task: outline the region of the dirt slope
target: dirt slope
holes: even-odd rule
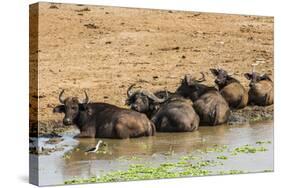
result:
[[[83,90],[87,90],[91,100],[108,102],[123,107],[128,86],[133,83],[153,91],[166,88],[172,91],[176,89],[182,77],[187,73],[200,76],[199,72],[204,71],[207,77],[207,83],[212,85],[214,79],[208,68],[219,66],[234,74],[244,85],[248,86],[248,81],[243,77],[243,73],[251,70],[251,64],[257,62],[263,63],[255,70],[273,75],[273,17],[248,16],[189,12],[167,11],[140,9],[118,8],[95,6],[40,3],[39,7],[39,38],[38,51],[34,48],[35,44],[31,43],[30,59],[34,60],[38,54],[39,104],[39,122],[46,122],[60,120],[63,116],[52,113],[53,107],[58,104],[58,95],[62,88],[66,89],[66,95],[75,95],[83,97]]]

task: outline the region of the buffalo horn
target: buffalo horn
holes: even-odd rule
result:
[[[60,103],[64,104],[64,98],[63,97],[64,89],[60,92],[59,97],[59,99]]]
[[[132,95],[134,93],[131,91],[132,89],[136,84],[132,84],[127,90],[127,95],[129,99]]]
[[[200,74],[203,76],[199,79],[195,81],[200,82],[206,81],[205,76],[203,72],[200,72]]]
[[[87,103],[86,104],[89,102],[89,98],[86,91],[84,91],[85,95],[85,100],[84,98],[83,103]]]
[[[162,103],[166,101],[167,99],[166,98],[160,99],[162,98],[159,98],[152,93],[148,91],[143,90],[145,91],[141,91],[141,93],[154,101],[158,103]]]

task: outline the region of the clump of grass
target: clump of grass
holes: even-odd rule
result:
[[[88,179],[77,179],[69,180],[65,181],[65,184],[89,183],[92,182],[108,182],[121,181],[144,180],[151,179],[170,178],[190,176],[202,176],[207,175],[211,173],[211,171],[202,168],[208,166],[213,166],[221,164],[215,161],[206,160],[204,161],[200,161],[194,164],[189,163],[183,160],[179,160],[181,161],[170,163],[163,163],[156,167],[147,166],[142,164],[135,164],[129,166],[128,170],[111,172],[102,176],[98,177],[95,176]]]
[[[246,173],[244,171],[240,170],[230,170],[228,171],[220,171],[219,174],[221,175],[234,174],[239,174]]]
[[[205,151],[207,153],[214,152],[221,153],[226,151],[228,147],[226,145],[218,146],[220,145],[215,145],[212,147],[206,148]]]
[[[257,147],[249,145],[248,143],[247,145],[243,145],[245,146],[235,148],[231,153],[233,155],[237,155],[239,153],[249,153],[264,152],[268,150],[268,149],[262,146]]]
[[[217,159],[226,160],[229,158],[226,156],[217,156]]]
[[[258,141],[255,143],[259,145],[266,144],[271,144],[273,142],[269,141]]]
[[[179,159],[181,160],[186,161],[192,160],[196,160],[201,159],[201,157],[190,155],[186,155],[188,156],[183,156]]]
[[[84,179],[77,179],[69,180],[65,181],[65,184],[90,183],[95,182],[110,182],[121,181],[144,180],[152,179],[169,178],[183,177],[190,176],[203,176],[211,174],[214,174],[214,172],[206,169],[206,168],[224,164],[220,161],[212,160],[202,160],[202,157],[197,157],[190,155],[178,157],[178,161],[174,162],[170,162],[162,163],[155,167],[148,164],[134,164],[129,166],[127,170],[117,171],[110,172],[101,176],[95,176],[90,178]],[[207,153],[212,152],[216,152],[220,153],[225,152],[231,152],[231,154],[246,153],[252,153],[268,151],[265,147],[261,146],[243,145],[245,146],[235,148],[231,150],[226,146],[213,145],[215,146],[202,150],[197,151],[199,152]],[[241,170],[228,170],[226,171],[220,171],[215,173],[222,174],[240,174],[245,172]],[[220,155],[216,158],[222,160],[227,160],[228,156]],[[126,158],[126,160],[137,160],[139,157],[132,157],[130,158]],[[259,141],[255,144],[263,144],[263,141]],[[172,149],[170,149],[170,154],[174,153]],[[270,170],[265,171],[263,172],[270,172]],[[268,141],[264,143],[269,143]]]
[[[211,166],[223,165],[223,163],[217,161],[211,160],[203,160],[205,161],[200,161],[196,163],[196,166],[202,167]]]

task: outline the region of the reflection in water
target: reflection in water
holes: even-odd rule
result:
[[[222,145],[227,145],[231,147],[241,146],[247,144],[254,144],[256,141],[265,140],[273,141],[273,122],[265,122],[254,125],[234,126],[227,126],[227,125],[211,127],[201,127],[198,131],[191,133],[158,133],[153,137],[146,137],[134,139],[121,140],[111,139],[102,139],[106,145],[105,149],[106,153],[94,153],[86,154],[84,151],[95,146],[99,139],[77,139],[78,143],[69,154],[69,159],[63,159],[61,155],[40,156],[40,161],[45,169],[40,171],[41,185],[58,184],[62,183],[66,180],[76,177],[82,178],[90,177],[94,175],[98,176],[107,172],[126,169],[129,164],[144,163],[150,162],[155,165],[167,161],[166,154],[180,155],[181,154],[192,153],[197,150],[211,147],[215,144]],[[259,168],[271,169],[273,165],[273,146],[269,151],[255,157],[265,158],[267,160],[259,160]],[[243,159],[239,159],[235,161],[229,160],[229,166],[233,166],[233,162],[237,167],[237,163],[241,163],[240,167],[251,168],[246,171],[254,171],[259,169],[253,164],[251,164],[251,157],[247,162],[244,155]],[[131,158],[135,156],[137,160],[124,160],[124,158]],[[57,174],[54,174],[54,168],[55,170]]]

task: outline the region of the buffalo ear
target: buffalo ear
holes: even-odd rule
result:
[[[59,105],[57,106],[53,109],[53,113],[65,113],[65,106],[63,105]]]
[[[210,69],[211,73],[215,76],[218,76],[219,73],[217,69]]]
[[[246,79],[251,80],[252,78],[252,74],[250,73],[245,73],[244,76]]]

